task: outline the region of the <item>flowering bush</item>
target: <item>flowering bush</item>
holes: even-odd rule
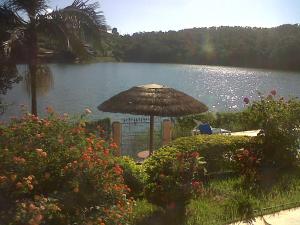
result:
[[[243,183],[246,187],[251,189],[257,185],[260,177],[259,170],[261,159],[255,152],[249,149],[241,149],[237,151],[235,157],[234,155],[234,159],[236,162],[236,168],[243,177],[244,179]]]
[[[266,167],[272,167],[280,169],[291,167],[297,162],[297,148],[299,148],[300,126],[300,102],[296,99],[285,100],[285,99],[277,95],[276,91],[273,89],[267,97],[261,95],[259,100],[250,104],[247,110],[247,118],[252,124],[257,124],[261,131],[258,136],[257,139],[260,144],[260,148],[255,150],[261,154],[261,166]]]
[[[0,224],[27,224],[31,225],[46,224],[97,224],[104,225],[127,224],[133,201],[127,198],[129,188],[124,184],[123,171],[115,157],[116,145],[86,132],[84,121],[72,123],[67,115],[60,117],[48,108],[49,116],[44,119],[28,114],[22,118],[13,120],[7,125],[0,125],[0,198],[1,203],[0,210]]]
[[[163,151],[164,154],[158,154],[154,153],[150,158],[146,160],[144,164],[146,172],[148,176],[147,184],[145,188],[145,193],[148,200],[153,203],[166,208],[176,208],[178,205],[185,206],[194,194],[198,194],[202,189],[202,183],[204,172],[204,163],[203,158],[199,156],[199,153],[195,151],[189,152],[182,152],[170,147],[166,147]]]

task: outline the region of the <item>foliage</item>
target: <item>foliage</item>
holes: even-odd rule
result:
[[[280,178],[279,181],[270,192],[265,192],[260,195],[254,195],[250,192],[241,188],[242,179],[237,177],[235,178],[218,180],[216,179],[204,185],[204,193],[198,198],[191,201],[187,207],[186,221],[181,224],[194,225],[218,225],[229,224],[236,221],[245,220],[253,218],[253,214],[257,216],[273,213],[286,209],[299,206],[300,200],[300,172],[298,168],[291,171],[278,174]],[[161,215],[160,210],[144,200],[137,200],[133,215],[132,224],[145,224],[149,225],[160,224],[167,224],[165,223],[159,223]]]
[[[260,94],[260,100],[254,102],[245,110],[244,114],[249,123],[256,124],[261,130],[255,140],[257,144],[250,147],[242,149],[236,152],[233,159],[235,161],[236,171],[242,175],[243,179],[243,187],[256,192],[262,189],[271,189],[277,177],[278,171],[284,169],[284,170],[295,167],[299,162],[298,154],[300,131],[299,129],[300,125],[300,102],[295,99],[286,100],[276,95],[276,91],[274,90],[266,97]],[[246,104],[250,104],[249,98],[245,98],[244,101]]]
[[[249,120],[248,118],[250,115],[249,110],[247,107],[245,110],[238,112],[220,112],[214,113],[210,112],[202,114],[198,114],[184,117],[176,119],[174,137],[189,136],[191,135],[191,131],[196,125],[195,121],[199,121],[203,123],[209,123],[213,127],[225,129],[234,132],[240,131],[249,130],[259,129],[259,124]]]
[[[18,83],[22,80],[22,78],[18,73],[18,71],[16,65],[12,65],[8,63],[4,63],[0,65],[0,116],[5,110],[5,105],[2,103],[1,99],[1,95],[5,95],[6,94],[8,90],[12,89],[13,85],[13,84]],[[1,52],[0,54],[0,59],[1,57]]]
[[[102,137],[107,140],[110,138],[111,130],[111,122],[110,118],[104,118],[106,119],[102,119],[95,121],[90,121],[86,123],[86,128],[90,134],[91,133],[97,131],[96,134],[97,135]]]
[[[250,137],[239,136],[215,135],[197,135],[195,136],[179,138],[170,143],[170,146],[181,151],[198,151],[207,163],[206,168],[208,172],[214,172],[225,171],[231,168],[232,164],[232,160],[231,159],[237,149],[238,149],[254,145],[256,145],[256,142],[252,141]],[[158,156],[168,154],[172,155],[173,154],[170,150],[166,149],[162,149],[157,151],[156,155]]]
[[[184,29],[186,30],[162,32],[151,32],[135,33],[131,35],[119,36],[119,42],[114,51],[115,57],[125,61],[134,62],[177,63],[190,64],[217,65],[270,68],[294,70],[300,70],[299,62],[300,28],[300,24],[287,24],[272,28],[242,27],[237,26],[233,27],[223,26],[219,27]]]
[[[46,11],[49,7],[48,2],[44,0],[40,0],[36,2],[31,1],[27,4],[19,0],[9,1],[11,0],[5,0],[0,5],[1,28],[0,33],[4,40],[0,39],[4,49],[1,49],[1,53],[3,52],[13,59],[14,62],[19,61],[30,63],[33,57],[37,57],[36,46],[39,43],[49,42],[51,46],[58,50],[71,52],[78,56],[83,58],[87,57],[88,48],[84,44],[91,43],[96,47],[102,36],[101,27],[105,26],[105,19],[101,11],[98,11],[99,7],[99,3],[91,3],[88,1],[74,0],[72,4],[62,9],[56,9],[50,12]],[[19,17],[20,12],[24,13],[29,17]],[[42,53],[42,49],[38,50]],[[22,52],[23,54],[17,54]],[[84,34],[89,34],[88,36]]]
[[[173,140],[174,139],[179,137],[190,136],[191,134],[192,129],[196,126],[196,121],[200,121],[204,123],[208,123],[213,126],[214,126],[216,119],[215,115],[213,113],[209,112],[208,113],[204,113],[188,116],[176,118],[176,120],[174,128],[172,131]]]
[[[198,152],[181,152],[171,147],[167,147],[165,152],[172,152],[172,154],[158,154],[154,153],[151,157],[144,162],[145,170],[148,176],[145,192],[146,198],[151,202],[165,208],[174,208],[178,205],[186,205],[193,195],[202,191],[202,182],[204,174],[204,162],[202,157],[200,157]]]
[[[89,58],[91,52],[87,43],[91,43],[91,39],[97,43],[101,42],[102,33],[101,29],[105,24],[105,20],[102,12],[98,11],[99,5],[97,2],[91,3],[87,0],[74,0],[72,4],[62,9],[56,9],[50,12],[46,11],[50,8],[47,0],[26,1],[20,0],[5,0],[0,2],[0,63],[8,62],[16,65],[22,63],[28,65],[30,82],[31,100],[32,114],[37,115],[37,79],[39,72],[38,63],[40,63],[40,58],[41,48],[39,38],[43,37],[50,41],[55,40],[53,45],[63,52],[70,52],[72,56],[75,55],[79,58],[84,59]]]
[[[260,174],[259,172],[261,160],[260,156],[258,155],[253,151],[249,149],[241,149],[236,152],[233,159],[236,161],[236,169],[243,177],[243,187],[247,189],[255,189],[260,180]]]
[[[118,158],[118,161],[120,165],[124,172],[123,173],[124,180],[125,184],[131,189],[130,195],[136,198],[138,198],[142,196],[146,178],[146,174],[145,174],[143,166],[136,163],[132,158],[125,156]]]
[[[163,210],[160,208],[148,202],[148,201],[144,199],[141,199],[137,200],[133,208],[133,212],[130,219],[130,224],[133,225],[158,225],[162,225],[165,223],[161,223],[159,222],[157,217],[159,217],[163,214]]]
[[[0,224],[28,224],[32,225],[43,224],[111,224],[127,224],[132,208],[132,200],[127,198],[129,189],[124,183],[123,170],[114,156],[117,146],[85,131],[85,123],[82,119],[79,123],[69,119],[67,115],[61,116],[54,114],[52,110],[48,107],[49,117],[41,119],[33,115],[27,114],[20,119],[13,120],[8,124],[0,124],[0,198],[1,202],[0,211]]]
[[[281,169],[293,166],[297,163],[297,149],[299,148],[300,126],[300,102],[295,99],[286,100],[276,95],[276,91],[274,90],[266,97],[261,95],[259,101],[255,101],[250,105],[248,111],[249,112],[248,121],[260,125],[261,131],[256,140],[261,143],[260,148],[255,150],[261,157],[262,167],[273,167]]]

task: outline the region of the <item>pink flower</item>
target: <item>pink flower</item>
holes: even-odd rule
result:
[[[245,104],[249,104],[250,101],[248,97],[245,97],[243,101],[244,101]]]
[[[91,114],[93,112],[88,108],[86,108],[85,111],[86,114]]]
[[[274,97],[277,93],[275,89],[270,92]]]

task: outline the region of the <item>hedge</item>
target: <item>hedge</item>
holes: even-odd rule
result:
[[[216,172],[225,171],[229,169],[231,164],[230,160],[232,153],[241,148],[248,147],[252,145],[256,144],[254,140],[249,137],[243,136],[236,136],[214,135],[198,135],[194,136],[179,138],[175,140],[168,145],[156,151],[150,158],[145,161],[146,168],[150,166],[151,167],[156,164],[164,163],[165,160],[171,160],[175,159],[178,152],[185,151],[196,151],[203,157],[207,164],[206,168],[208,172]]]

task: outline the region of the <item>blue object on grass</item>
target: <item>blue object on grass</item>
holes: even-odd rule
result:
[[[207,123],[203,124],[200,124],[198,130],[199,128],[200,133],[203,134],[207,134],[209,135],[213,133],[212,130],[211,126]]]

